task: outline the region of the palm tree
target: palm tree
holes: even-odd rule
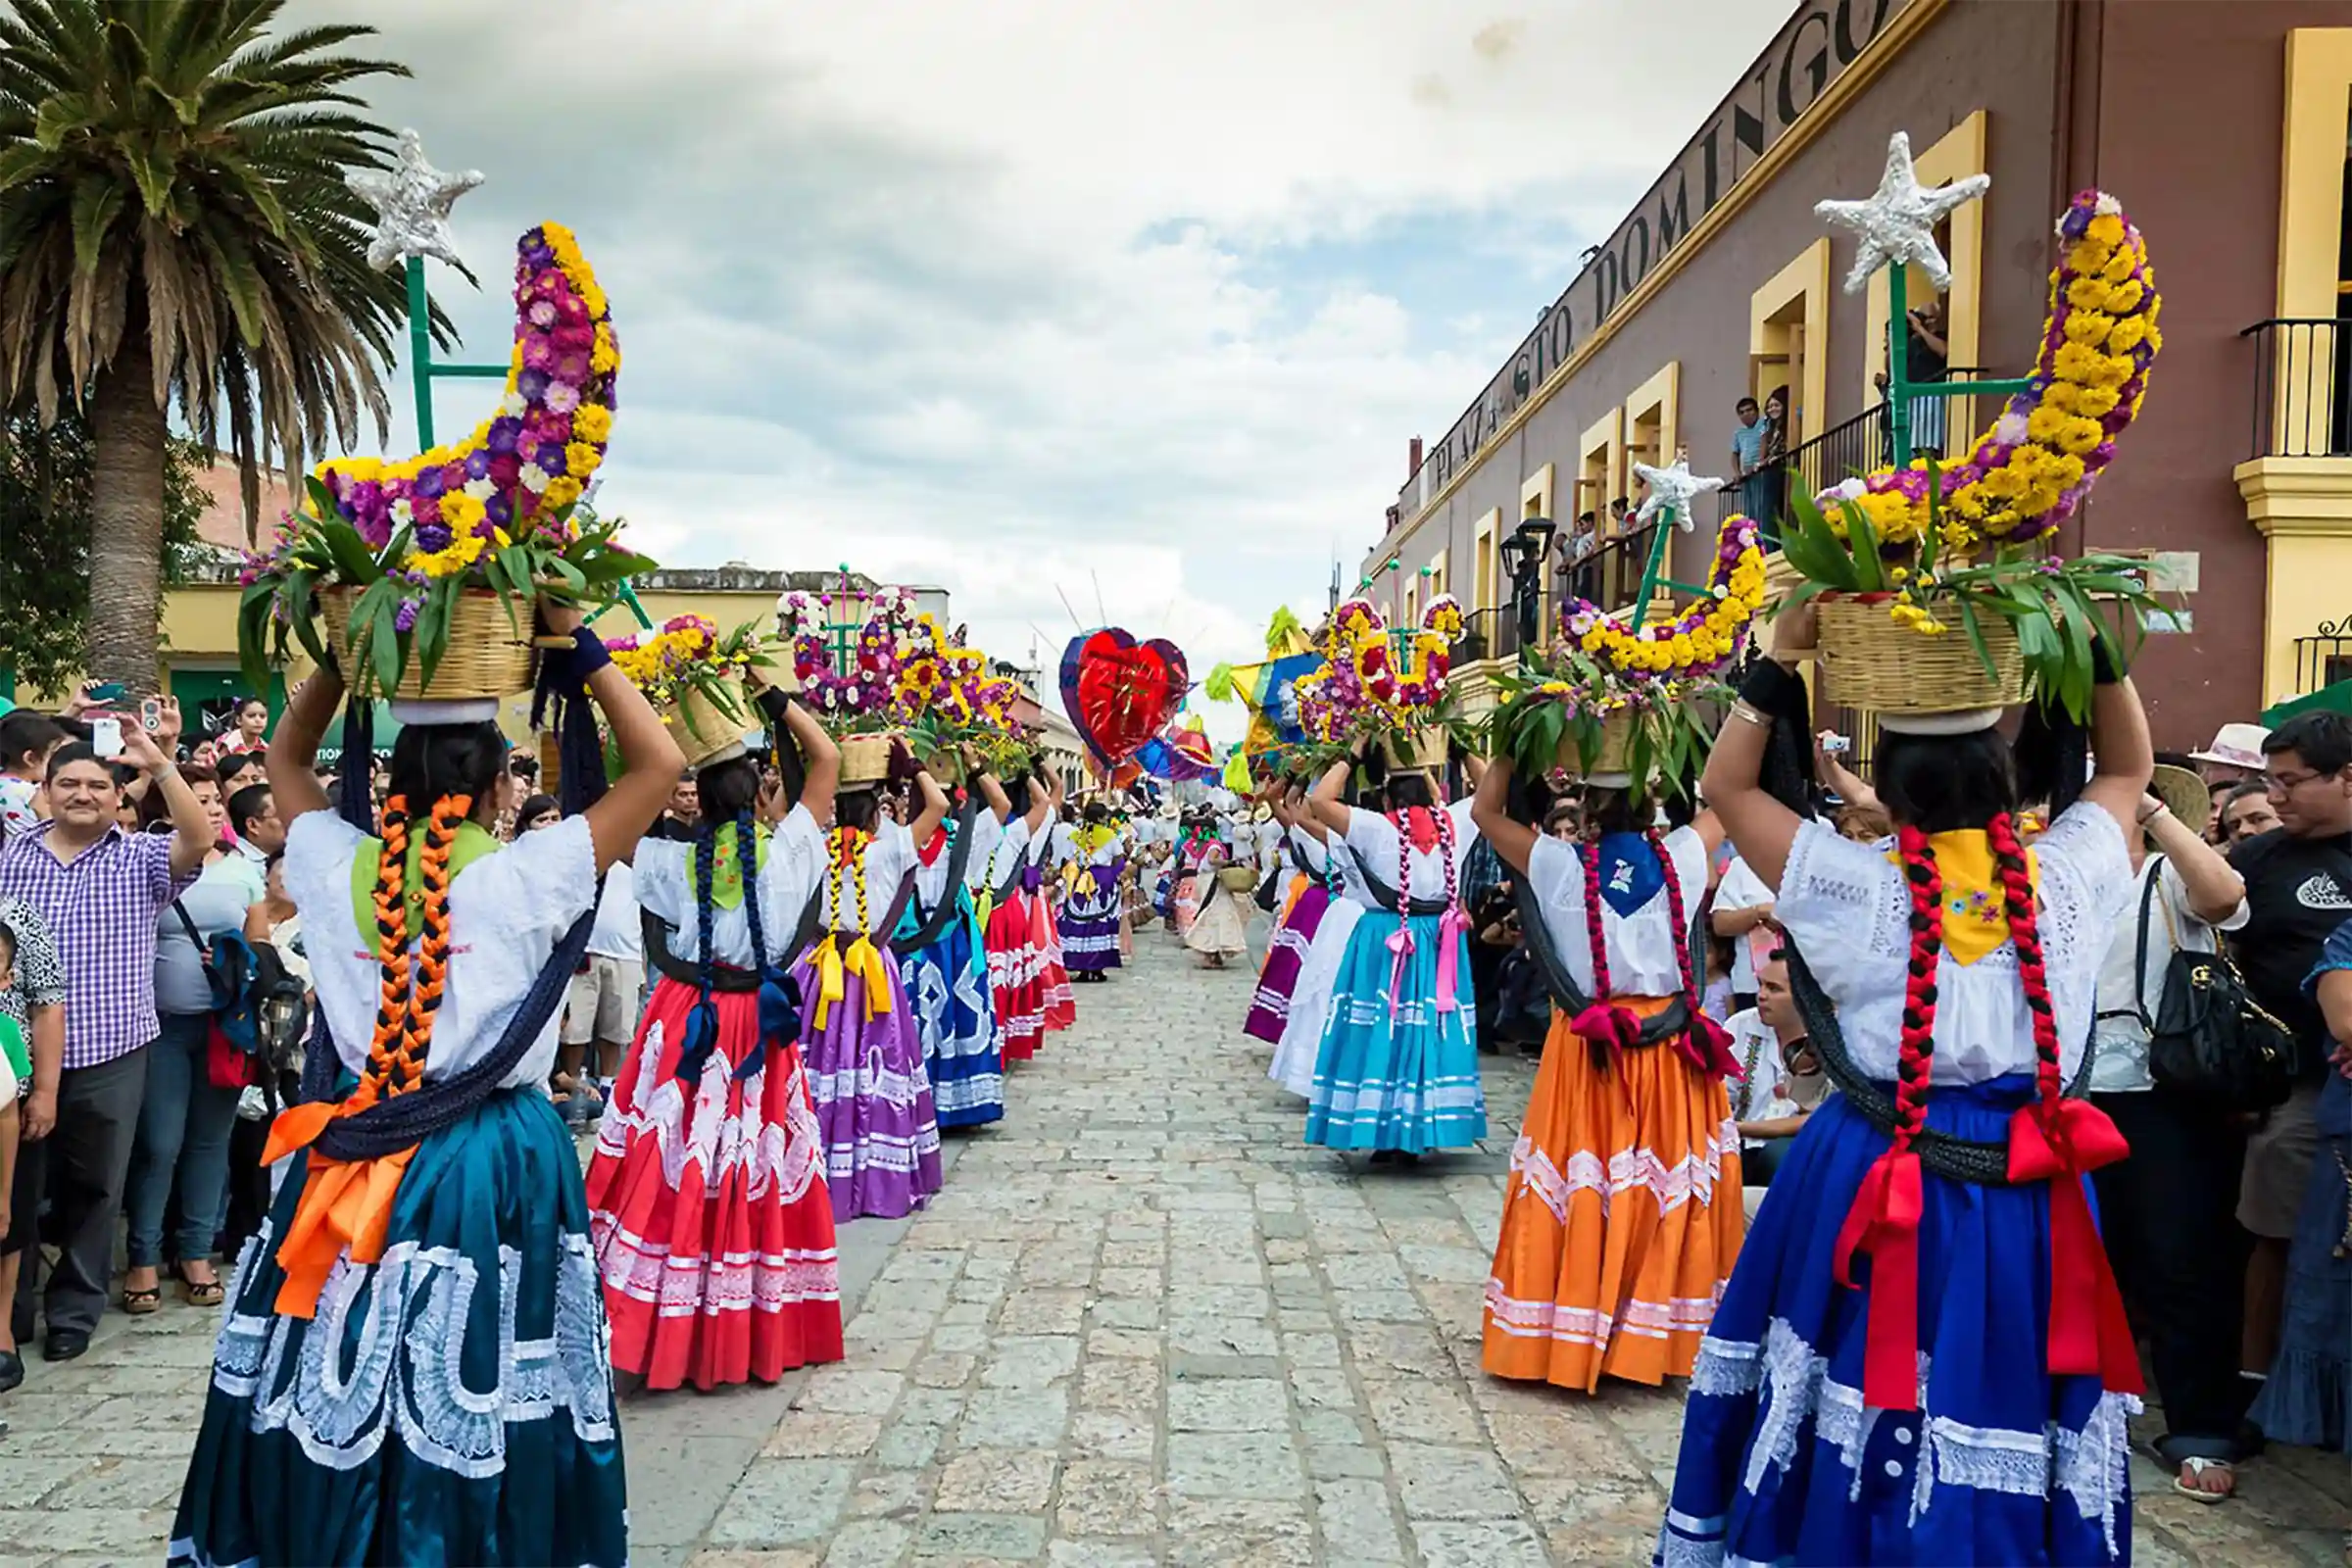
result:
[[[374,28],[342,24],[269,33],[285,0],[14,0],[0,15],[0,410],[30,402],[46,423],[70,401],[83,409],[92,437],[90,673],[149,690],[155,685],[165,443],[172,414],[211,448],[225,444],[242,470],[248,537],[256,530],[261,464],[273,457],[293,476],[314,453],[354,444],[364,411],[383,433],[390,412],[379,370],[389,368],[406,307],[402,276],[366,265],[370,210],[344,185],[347,170],[384,166],[389,135],[348,88],[368,76],[408,74],[403,66],[342,52]]]

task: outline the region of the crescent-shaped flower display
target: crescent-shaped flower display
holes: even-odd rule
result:
[[[569,512],[604,460],[611,433],[620,357],[607,299],[568,228],[545,221],[518,241],[514,290],[516,323],[505,394],[493,416],[465,438],[396,463],[356,457],[323,462],[316,472],[337,512],[374,549],[380,550],[405,527],[415,530],[405,569],[431,579],[461,573],[489,550],[533,532],[567,536]]]

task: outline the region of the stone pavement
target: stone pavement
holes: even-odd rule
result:
[[[1007,1120],[962,1140],[943,1198],[909,1223],[844,1230],[849,1359],[768,1388],[634,1399],[623,1405],[638,1560],[714,1568],[1044,1563],[1061,1568],[1327,1563],[1470,1568],[1647,1562],[1680,1430],[1680,1391],[1608,1386],[1599,1399],[1495,1383],[1479,1371],[1479,1300],[1499,1215],[1505,1160],[1534,1072],[1520,1057],[1487,1057],[1488,1145],[1405,1172],[1303,1147],[1298,1105],[1263,1078],[1266,1052],[1239,1034],[1250,975],[1196,971],[1154,931],[1131,970],[1079,994],[1081,1025],[1013,1072]],[[116,1315],[86,1360],[56,1371],[34,1361],[26,1388],[0,1400],[0,1562],[156,1561],[200,1408],[212,1315],[174,1304],[137,1324]],[[2340,1457],[2289,1450],[2244,1469],[2238,1502],[2208,1509],[2170,1494],[2154,1468],[2138,1460],[2140,1564],[2340,1564],[2352,1482]]]

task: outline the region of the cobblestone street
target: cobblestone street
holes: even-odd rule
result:
[[[1265,1051],[1239,1033],[1251,977],[1193,971],[1158,932],[1146,932],[1138,966],[1079,996],[1081,1024],[1014,1072],[1005,1122],[960,1142],[943,1198],[911,1223],[845,1232],[849,1358],[774,1389],[632,1400],[624,1409],[639,1560],[718,1568],[873,1568],[915,1561],[1085,1566],[1421,1563],[1430,1568],[1646,1563],[1675,1455],[1681,1393],[1608,1386],[1599,1399],[1494,1383],[1479,1371],[1480,1297],[1500,1209],[1505,1163],[1534,1065],[1514,1055],[1486,1057],[1492,1135],[1483,1150],[1380,1171],[1300,1144],[1297,1104],[1264,1079]],[[138,1324],[114,1314],[88,1358],[59,1370],[32,1359],[25,1389],[0,1401],[0,1561],[155,1561],[199,1415],[213,1316],[174,1302]],[[2137,1460],[2140,1564],[2339,1564],[2349,1485],[2340,1457],[2296,1451],[2246,1466],[2236,1503],[2208,1509],[2172,1494],[2159,1472]]]

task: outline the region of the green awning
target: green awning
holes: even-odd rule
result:
[[[2302,713],[2322,710],[2352,714],[2352,679],[2334,683],[2316,692],[2282,702],[2263,711],[2259,719],[2264,726],[2274,728]]]

